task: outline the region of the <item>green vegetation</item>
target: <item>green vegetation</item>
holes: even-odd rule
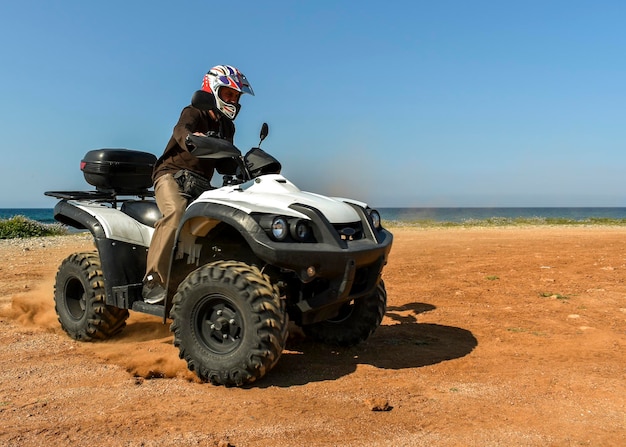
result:
[[[51,224],[46,224],[26,218],[25,216],[18,215],[7,219],[0,219],[0,239],[24,238],[44,236],[64,235],[68,234],[67,227],[57,223]]]
[[[569,297],[558,293],[547,292],[543,292],[539,294],[541,295],[539,296],[546,298],[555,298],[559,300],[565,300],[569,299]]]
[[[441,227],[445,228],[456,227],[460,228],[475,227],[532,226],[539,226],[543,225],[556,226],[560,225],[569,226],[587,226],[592,225],[615,226],[626,226],[626,219],[602,218],[591,218],[580,220],[561,218],[527,217],[510,218],[500,217],[494,217],[486,219],[468,219],[461,222],[445,222],[426,219],[413,221],[406,221],[386,220],[382,222],[388,228],[399,227],[423,227],[428,228]]]

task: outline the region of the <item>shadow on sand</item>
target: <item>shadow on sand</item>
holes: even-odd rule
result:
[[[251,386],[258,387],[266,387],[273,386],[286,387],[320,381],[337,379],[355,371],[358,365],[367,364],[383,369],[393,370],[422,367],[466,356],[477,346],[477,341],[470,331],[460,328],[435,324],[417,322],[417,314],[435,309],[433,305],[422,303],[412,303],[399,307],[388,307],[386,317],[392,319],[396,324],[381,325],[369,339],[355,347],[343,348],[327,346],[302,339],[289,341],[287,348],[276,366],[266,377]]]

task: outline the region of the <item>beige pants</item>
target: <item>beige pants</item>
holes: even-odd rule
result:
[[[167,280],[172,252],[174,245],[176,232],[187,205],[187,199],[180,194],[179,186],[171,174],[166,174],[159,177],[155,183],[155,198],[160,211],[164,215],[161,219],[157,221],[147,257],[146,277],[150,273],[158,275],[163,285]]]

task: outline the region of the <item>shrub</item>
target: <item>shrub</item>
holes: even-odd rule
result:
[[[66,235],[68,232],[66,227],[60,224],[46,224],[33,220],[21,215],[17,215],[7,219],[0,219],[0,239],[23,238],[59,235]]]

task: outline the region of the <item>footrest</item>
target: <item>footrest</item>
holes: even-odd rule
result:
[[[142,301],[135,301],[132,306],[132,310],[135,311],[161,317],[164,317],[165,313],[165,306],[162,304],[149,304]]]

